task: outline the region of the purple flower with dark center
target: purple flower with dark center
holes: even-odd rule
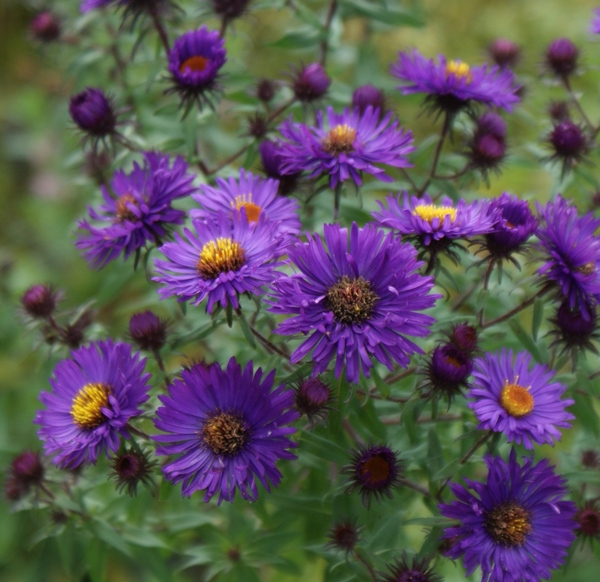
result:
[[[220,212],[213,221],[192,221],[194,231],[184,228],[186,240],[175,232],[175,242],[166,243],[159,249],[168,260],[154,259],[158,276],[152,279],[164,285],[158,291],[162,298],[177,296],[179,302],[192,300],[195,307],[208,297],[207,310],[210,314],[217,303],[224,309],[230,304],[237,310],[239,306],[238,295],[244,293],[262,295],[264,287],[270,284],[275,276],[276,258],[281,251],[279,240],[275,236],[274,227],[261,216],[256,223],[249,224],[245,211],[230,216]]]
[[[593,34],[600,34],[600,8],[597,8],[593,10],[594,15],[590,24],[590,32]]]
[[[511,70],[507,68],[489,67],[487,65],[471,67],[462,61],[447,61],[444,56],[439,55],[437,64],[433,59],[427,59],[415,49],[410,53],[399,53],[399,61],[391,66],[391,73],[404,83],[398,87],[404,95],[415,93],[428,93],[426,101],[433,109],[453,115],[463,108],[469,107],[474,103],[481,103],[489,107],[496,107],[511,111],[516,104],[520,102],[520,98],[517,94],[519,87]]]
[[[392,234],[387,235],[370,225],[360,228],[354,223],[350,231],[335,225],[324,225],[324,240],[318,235],[307,234],[308,242],[296,244],[289,252],[290,260],[300,272],[289,277],[281,277],[273,284],[270,312],[294,315],[280,324],[275,331],[282,335],[302,334],[309,337],[292,353],[291,362],[296,363],[312,352],[314,375],[325,372],[331,360],[335,359],[335,376],[339,377],[345,365],[348,382],[358,383],[361,370],[368,378],[373,358],[392,370],[394,361],[404,367],[408,365],[411,354],[424,352],[405,336],[423,337],[429,334],[429,328],[435,319],[419,312],[432,306],[440,296],[428,294],[433,285],[432,277],[422,277],[416,270],[423,264],[416,260],[416,251],[411,245],[403,243]]]
[[[180,455],[177,459],[165,465],[163,471],[167,479],[175,483],[182,482],[182,494],[189,497],[197,490],[205,490],[204,502],[208,502],[214,495],[218,495],[218,504],[225,500],[232,503],[237,489],[244,499],[253,501],[258,497],[257,480],[269,491],[278,485],[282,476],[276,466],[277,459],[296,459],[288,449],[298,446],[287,437],[296,431],[290,424],[298,418],[298,413],[292,409],[294,398],[294,390],[286,390],[283,384],[272,390],[275,374],[275,369],[264,378],[261,368],[254,372],[250,361],[243,370],[233,357],[224,371],[217,362],[208,369],[199,364],[182,371],[181,379],[176,379],[169,387],[169,395],[159,397],[163,405],[157,411],[156,427],[168,434],[152,437],[162,445],[157,448],[157,455]]]
[[[287,174],[282,173],[284,159],[282,155],[282,149],[281,144],[269,140],[265,140],[260,144],[259,149],[263,170],[268,177],[278,180],[278,195],[285,196],[291,194],[297,187],[302,172]]]
[[[393,564],[388,566],[389,574],[383,574],[381,578],[377,578],[379,582],[442,582],[442,578],[433,572],[433,568],[430,565],[430,560],[426,558],[420,559],[413,557],[411,561],[404,552],[401,560],[395,559]]]
[[[449,344],[436,347],[429,362],[427,372],[428,379],[427,386],[430,389],[426,396],[441,396],[446,398],[450,403],[455,396],[461,393],[462,389],[466,384],[466,380],[470,375],[473,368],[473,364],[469,355],[459,349],[455,345]]]
[[[498,38],[491,43],[488,48],[488,54],[495,64],[501,67],[514,67],[520,59],[521,53],[520,47],[512,41],[502,38]]]
[[[575,44],[567,38],[559,38],[552,42],[548,47],[545,54],[545,61],[544,65],[548,72],[562,79],[566,79],[576,71],[578,64],[579,51]]]
[[[492,215],[499,215],[502,219],[495,224],[493,231],[485,234],[485,242],[481,244],[482,248],[488,252],[490,260],[501,262],[505,260],[510,260],[518,267],[519,265],[512,255],[523,250],[528,240],[536,231],[538,222],[526,201],[521,200],[516,196],[504,192],[501,196],[492,200],[488,210]]]
[[[138,354],[132,355],[130,345],[107,340],[94,342],[71,353],[71,359],[65,359],[58,363],[50,380],[53,391],[40,393],[40,399],[47,409],[38,411],[34,422],[41,425],[38,435],[43,442],[46,455],[56,454],[53,463],[64,468],[75,468],[85,463],[95,463],[102,452],[116,452],[120,445],[120,438],[129,438],[128,423],[130,419],[141,414],[140,406],[148,399],[150,374],[144,374],[145,359],[141,359]]]
[[[172,225],[182,224],[186,212],[172,208],[172,201],[189,195],[196,190],[193,185],[194,175],[187,173],[187,163],[178,156],[171,166],[169,157],[155,152],[145,152],[143,167],[134,162],[133,172],[127,174],[120,170],[115,173],[110,185],[113,193],[102,185],[102,193],[106,203],[97,209],[87,207],[91,218],[107,226],[93,226],[85,220],[79,221],[79,227],[82,231],[78,236],[76,247],[83,251],[84,258],[95,268],[101,268],[124,252],[124,260],[140,249],[148,242],[160,244],[162,239],[167,236]]]
[[[361,499],[364,506],[368,508],[373,497],[378,501],[382,501],[384,496],[392,499],[392,489],[397,488],[401,484],[400,480],[404,467],[397,454],[386,446],[375,446],[371,445],[360,447],[352,453],[352,459],[350,464],[341,469],[341,473],[349,475],[349,482],[345,493],[352,493],[355,489],[360,489]]]
[[[354,90],[352,97],[352,108],[358,108],[362,115],[370,105],[374,109],[379,109],[381,115],[385,114],[385,103],[386,101],[384,93],[379,89],[373,85],[367,84],[368,85],[361,86]]]
[[[167,93],[175,92],[179,94],[182,103],[188,111],[195,102],[201,110],[204,105],[214,108],[213,98],[221,90],[217,80],[219,75],[219,71],[226,61],[226,51],[224,47],[224,39],[220,36],[218,31],[210,31],[204,25],[200,29],[188,32],[176,39],[168,56],[169,63],[168,68],[170,72],[173,86]]]
[[[303,102],[309,102],[323,97],[326,93],[331,83],[331,80],[320,63],[311,63],[297,71],[292,80],[291,86],[296,98]]]
[[[101,89],[89,87],[70,98],[69,107],[69,111],[72,119],[75,123],[92,141],[95,149],[98,142],[115,133],[117,122],[117,116],[111,99],[105,95]]]
[[[468,405],[473,410],[479,421],[478,428],[504,433],[508,441],[523,445],[528,449],[533,449],[534,444],[553,444],[562,437],[559,428],[569,428],[574,417],[564,409],[574,403],[573,399],[560,399],[568,387],[554,380],[554,372],[541,364],[535,364],[531,369],[531,355],[526,352],[518,353],[514,360],[512,350],[503,349],[500,353],[487,355],[474,361],[476,369],[473,375],[472,388],[467,397],[470,401]]]
[[[551,578],[551,570],[559,568],[563,563],[574,537],[576,507],[572,502],[563,500],[567,493],[566,479],[556,476],[546,458],[535,465],[533,457],[525,458],[522,466],[517,462],[516,452],[512,449],[508,463],[501,458],[488,455],[484,459],[488,468],[488,475],[485,483],[465,479],[467,487],[451,483],[451,490],[458,499],[449,504],[439,504],[441,515],[461,522],[445,530],[443,538],[453,541],[446,555],[455,560],[463,555],[467,577],[480,565],[482,572],[482,582],[537,582]]]
[[[346,108],[342,114],[335,113],[332,107],[328,107],[325,116],[322,111],[317,112],[317,127],[312,127],[286,120],[279,128],[283,137],[288,141],[281,142],[282,168],[283,173],[309,172],[311,178],[324,174],[330,176],[330,187],[334,188],[351,177],[358,186],[362,184],[362,172],[366,172],[385,182],[394,180],[373,164],[386,164],[397,167],[409,167],[408,154],[414,151],[412,133],[401,128],[397,119],[392,120],[391,112],[381,119],[379,110],[368,108],[362,115],[357,108],[351,112]]]
[[[565,119],[555,125],[547,140],[553,150],[553,154],[548,160],[562,163],[562,177],[570,169],[584,160],[591,147],[591,140],[585,129],[569,120]]]
[[[227,214],[240,213],[244,209],[249,223],[256,223],[261,215],[272,226],[275,233],[284,237],[300,233],[301,225],[298,215],[299,203],[295,200],[278,196],[278,181],[270,179],[265,180],[241,168],[238,179],[232,177],[228,179],[216,178],[217,186],[213,187],[206,185],[200,187],[201,193],[192,195],[193,199],[201,205],[202,209],[193,209],[189,212],[191,219],[204,220],[214,220],[215,214],[222,212]]]
[[[546,263],[537,271],[548,280],[555,283],[562,295],[567,300],[570,309],[578,308],[585,318],[589,318],[590,308],[594,306],[600,297],[600,238],[594,235],[600,226],[600,219],[596,219],[592,212],[579,218],[577,208],[559,195],[554,202],[548,202],[545,208],[538,203],[538,211],[541,224],[537,232]]]
[[[467,204],[463,199],[456,204],[448,197],[442,197],[440,204],[435,204],[427,193],[423,198],[410,197],[406,191],[401,202],[401,193],[396,197],[392,195],[386,198],[388,209],[378,200],[381,210],[371,214],[381,226],[391,228],[408,237],[433,255],[445,250],[450,250],[455,241],[491,232],[498,221],[498,216],[489,212],[489,202],[478,200]]]

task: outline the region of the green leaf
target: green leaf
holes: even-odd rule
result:
[[[509,325],[514,334],[517,339],[533,357],[538,363],[545,363],[545,358],[541,354],[537,346],[521,324],[515,320],[509,320]]]
[[[445,479],[451,477],[455,475],[460,465],[460,459],[454,459],[449,463],[447,464],[435,473],[432,477],[432,481],[444,480]]]
[[[387,399],[390,394],[390,387],[381,377],[375,368],[372,368],[371,372],[371,376],[375,384],[375,385],[382,397],[382,398]]]
[[[413,518],[402,522],[402,525],[417,525],[434,526],[447,527],[455,523],[455,520],[450,519],[445,517],[437,516],[431,516],[433,517],[419,518]]]
[[[444,460],[442,447],[437,432],[436,427],[432,426],[428,432],[427,468],[431,481],[433,481],[433,475],[439,472],[444,465]]]
[[[338,445],[331,441],[321,437],[311,432],[303,431],[298,444],[300,449],[319,458],[341,464],[345,463],[348,459],[348,452]]]
[[[307,48],[316,45],[326,38],[325,32],[308,27],[303,27],[287,34],[278,40],[267,44],[265,46],[285,49]]]
[[[249,324],[244,315],[241,308],[238,313],[240,326],[243,332],[245,338],[248,344],[254,349],[256,348],[256,343],[251,329]]]
[[[537,341],[538,333],[543,319],[544,305],[544,301],[539,297],[535,299],[532,320],[532,335],[534,340]]]
[[[598,419],[598,415],[595,410],[593,401],[590,396],[573,391],[572,396],[575,400],[575,404],[569,408],[569,412],[573,413],[583,427],[590,431],[597,437],[600,433]]]
[[[362,0],[343,0],[343,6],[348,9],[346,12],[355,13],[369,18],[373,20],[394,26],[424,27],[425,21],[414,13],[401,8],[392,10],[381,4],[372,1]]]

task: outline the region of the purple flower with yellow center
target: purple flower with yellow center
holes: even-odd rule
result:
[[[590,32],[593,34],[600,34],[600,8],[597,8],[593,10],[594,15],[591,22],[590,27]]]
[[[243,368],[232,357],[224,371],[217,362],[208,369],[199,364],[182,371],[180,379],[176,379],[169,387],[169,395],[159,397],[163,405],[157,410],[156,427],[167,434],[153,437],[160,445],[157,449],[157,455],[180,455],[164,466],[163,471],[167,479],[175,483],[182,482],[182,494],[189,497],[197,490],[205,491],[204,501],[208,502],[213,496],[218,495],[218,505],[223,501],[232,502],[237,489],[244,499],[253,501],[258,497],[257,480],[269,491],[280,483],[282,475],[275,465],[278,459],[296,459],[288,449],[298,446],[287,437],[297,430],[289,424],[298,418],[298,413],[292,409],[295,391],[286,389],[283,383],[273,390],[275,369],[264,377],[260,368],[254,373],[252,361]]]
[[[166,93],[177,92],[188,111],[195,102],[201,110],[204,105],[214,108],[213,100],[216,93],[221,91],[218,81],[219,71],[226,61],[226,51],[224,47],[224,39],[220,36],[218,31],[210,31],[204,25],[200,29],[188,32],[176,39],[168,56],[168,67],[173,85]]]
[[[308,127],[303,124],[293,122],[291,118],[283,122],[279,129],[285,141],[281,141],[282,173],[291,174],[306,171],[310,173],[310,178],[329,174],[331,189],[350,178],[358,185],[362,185],[362,173],[366,172],[385,182],[394,180],[375,164],[385,164],[397,167],[409,167],[408,154],[414,151],[412,133],[401,128],[397,119],[392,120],[391,112],[381,119],[379,110],[368,107],[362,114],[357,107],[352,111],[346,108],[342,113],[335,113],[332,107],[328,107],[325,116],[322,110],[317,113],[317,127]]]
[[[294,235],[300,233],[301,225],[298,215],[299,203],[295,200],[278,196],[279,181],[270,179],[265,180],[241,168],[238,180],[232,177],[228,179],[216,178],[217,187],[205,186],[200,186],[201,194],[192,195],[193,199],[201,205],[202,209],[192,209],[189,214],[192,219],[205,220],[211,220],[217,212],[232,213],[241,213],[243,208],[249,222],[256,223],[261,215],[274,226],[276,232],[282,235]]]
[[[157,275],[153,280],[165,285],[158,291],[162,298],[177,296],[179,302],[192,300],[195,307],[208,297],[206,311],[211,313],[215,304],[219,304],[224,310],[230,303],[236,310],[239,306],[238,295],[242,293],[261,295],[264,287],[269,285],[275,276],[276,258],[281,246],[275,235],[274,227],[261,216],[256,223],[249,223],[245,213],[236,213],[232,216],[220,212],[213,221],[192,221],[194,231],[184,229],[185,239],[176,233],[174,242],[164,244],[160,250],[167,260],[155,260]]]
[[[348,382],[358,383],[361,370],[368,378],[373,358],[392,370],[394,361],[404,367],[408,365],[411,354],[424,352],[405,336],[425,337],[435,319],[419,312],[433,306],[439,295],[428,294],[433,285],[432,277],[422,277],[417,271],[422,263],[417,261],[415,249],[391,234],[387,235],[370,224],[361,229],[354,223],[350,231],[335,224],[324,226],[324,240],[318,235],[307,234],[308,242],[296,244],[288,253],[291,261],[299,272],[289,277],[280,277],[273,285],[270,312],[293,315],[277,327],[276,332],[282,335],[302,334],[309,337],[292,353],[291,362],[296,363],[312,352],[314,375],[325,372],[331,360],[335,360],[335,376],[339,377],[345,365]]]
[[[351,493],[356,489],[360,489],[361,499],[364,506],[368,508],[373,497],[379,502],[385,497],[392,498],[392,489],[397,488],[401,483],[400,479],[404,468],[396,453],[386,446],[371,446],[360,447],[352,453],[352,462],[343,468],[341,472],[350,476],[346,493]]]
[[[567,493],[566,480],[556,475],[546,458],[535,465],[533,457],[525,457],[523,465],[519,464],[513,448],[507,464],[501,457],[485,456],[488,473],[485,483],[465,479],[467,486],[451,483],[451,490],[458,499],[452,503],[439,505],[441,515],[461,522],[445,530],[443,537],[452,543],[446,554],[453,560],[463,556],[467,577],[480,565],[482,572],[481,582],[537,582],[551,578],[551,572],[563,564],[568,549],[575,538],[574,532],[576,507],[572,502],[563,500]]]
[[[518,353],[515,360],[512,350],[503,350],[499,353],[486,355],[475,360],[475,370],[471,390],[467,396],[469,403],[479,421],[478,428],[504,433],[508,441],[523,445],[528,449],[533,449],[534,444],[553,444],[561,438],[560,428],[569,428],[574,417],[564,409],[574,403],[573,399],[560,399],[568,387],[554,380],[554,372],[541,364],[536,364],[531,368],[531,355],[526,352]]]
[[[391,66],[391,74],[400,79],[403,83],[398,87],[404,95],[415,93],[424,93],[428,95],[426,102],[434,109],[452,115],[464,108],[470,107],[474,103],[481,103],[489,107],[496,107],[510,111],[521,100],[517,93],[519,88],[514,75],[510,69],[496,66],[471,66],[459,60],[448,60],[439,54],[437,63],[432,59],[427,59],[415,49],[410,53],[399,52],[399,61]]]
[[[544,208],[538,204],[540,223],[537,233],[540,243],[540,248],[544,254],[545,262],[539,270],[539,274],[555,284],[563,297],[567,299],[570,309],[578,308],[585,318],[589,318],[590,309],[595,305],[600,297],[600,238],[595,234],[600,226],[600,219],[596,219],[592,213],[579,217],[577,207],[560,196],[553,202],[548,202]]]
[[[497,215],[489,212],[489,202],[478,200],[468,203],[461,199],[456,205],[449,197],[442,197],[441,203],[436,204],[426,193],[423,198],[411,197],[405,191],[402,202],[400,193],[397,197],[391,196],[386,198],[388,209],[379,201],[381,210],[372,214],[381,226],[391,228],[417,242],[421,247],[425,247],[433,254],[449,248],[456,239],[464,239],[491,232],[498,221]]]
[[[168,156],[153,152],[145,152],[143,167],[134,162],[134,170],[129,175],[120,170],[116,172],[110,184],[112,191],[102,185],[102,193],[105,203],[97,209],[88,208],[91,219],[98,222],[97,227],[84,220],[79,221],[80,232],[76,244],[92,267],[100,269],[123,253],[125,259],[143,247],[149,242],[159,244],[164,237],[168,235],[171,225],[182,224],[186,212],[172,208],[172,201],[189,195],[196,190],[192,184],[194,176],[187,172],[187,163],[178,156],[171,166]]]
[[[47,408],[38,412],[34,422],[42,426],[37,434],[44,443],[46,455],[55,455],[53,463],[64,468],[75,468],[86,463],[95,463],[102,452],[116,452],[119,448],[121,438],[129,439],[128,421],[141,414],[140,406],[148,399],[150,373],[144,374],[145,359],[140,358],[139,354],[132,355],[131,345],[108,340],[94,342],[71,353],[71,358],[59,362],[50,381],[53,391],[40,393],[40,400]]]

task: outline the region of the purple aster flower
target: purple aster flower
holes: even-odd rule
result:
[[[591,22],[590,27],[590,32],[593,34],[600,34],[600,8],[597,8],[593,10],[594,15]]]
[[[451,541],[451,547],[447,554],[452,560],[464,555],[464,563],[468,577],[479,565],[482,570],[482,582],[536,582],[550,578],[551,571],[561,566],[567,554],[567,550],[575,538],[574,532],[576,507],[572,502],[563,500],[567,492],[565,479],[555,475],[546,458],[535,465],[533,457],[525,457],[522,467],[518,462],[513,448],[507,464],[501,457],[484,457],[489,472],[485,483],[465,479],[467,486],[451,484],[452,491],[458,499],[450,504],[439,505],[442,516],[458,520],[460,524],[446,529],[443,537]]]
[[[519,353],[514,361],[512,350],[503,350],[498,354],[486,354],[484,358],[476,358],[474,377],[472,388],[467,397],[470,401],[468,405],[473,410],[479,421],[479,428],[504,433],[508,441],[523,445],[528,449],[533,449],[534,444],[551,444],[560,439],[561,434],[558,428],[569,428],[574,417],[564,409],[574,403],[573,399],[559,399],[568,387],[554,380],[554,372],[541,364],[535,364],[531,370],[531,355],[526,352]]]
[[[71,358],[59,362],[50,381],[54,392],[41,392],[40,399],[47,409],[38,412],[34,422],[41,425],[38,435],[43,442],[46,455],[57,454],[53,461],[59,467],[74,468],[84,463],[94,463],[102,452],[116,452],[120,445],[120,437],[129,438],[127,424],[130,419],[141,414],[140,406],[148,399],[150,374],[143,373],[146,360],[140,358],[139,354],[132,355],[130,345],[107,340],[94,342],[71,353]]]
[[[579,218],[577,208],[559,195],[554,202],[548,202],[545,208],[538,204],[538,211],[541,224],[537,232],[546,261],[539,271],[540,275],[555,283],[571,309],[578,307],[584,316],[588,317],[589,307],[595,305],[600,297],[600,238],[594,235],[600,226],[600,219],[596,219],[592,212]]]
[[[174,85],[167,93],[178,92],[183,103],[189,109],[195,101],[200,109],[205,105],[214,107],[212,100],[215,94],[221,90],[217,82],[220,68],[226,63],[226,51],[224,47],[224,38],[221,38],[218,31],[209,31],[205,25],[199,29],[187,32],[175,40],[173,47],[168,56],[169,63],[168,67]]]
[[[195,307],[208,297],[207,312],[211,313],[215,304],[220,304],[224,310],[230,302],[236,310],[239,306],[238,295],[242,293],[262,294],[263,288],[272,282],[277,264],[274,260],[280,251],[280,243],[274,235],[273,226],[262,217],[251,226],[248,222],[246,213],[234,213],[233,218],[223,213],[218,214],[215,219],[207,222],[193,221],[194,232],[184,228],[185,240],[176,233],[176,242],[167,243],[159,249],[168,260],[155,260],[158,275],[154,280],[165,285],[158,291],[162,298],[177,296],[179,302],[193,300]]]
[[[169,387],[169,395],[159,397],[163,405],[157,411],[156,428],[170,434],[154,436],[155,441],[163,444],[157,448],[157,455],[182,455],[162,468],[166,478],[174,483],[182,482],[182,494],[189,497],[196,490],[205,490],[205,503],[218,494],[218,504],[225,500],[232,503],[237,488],[244,499],[255,500],[258,495],[256,479],[269,491],[280,482],[282,475],[276,467],[277,459],[296,459],[287,449],[298,446],[287,437],[297,430],[288,425],[298,418],[298,413],[292,409],[295,391],[286,389],[283,383],[272,391],[275,369],[264,378],[260,367],[254,374],[252,361],[243,368],[232,357],[224,371],[217,362],[208,369],[199,364],[182,371],[181,380],[177,379]]]
[[[69,107],[69,112],[74,123],[86,134],[84,139],[91,139],[95,150],[99,142],[103,140],[107,137],[116,134],[117,118],[111,98],[107,97],[102,90],[97,88],[87,87],[86,89],[70,98]]]
[[[370,173],[380,180],[388,182],[394,180],[373,164],[386,164],[398,167],[411,167],[406,156],[413,151],[411,132],[399,127],[397,118],[390,123],[392,116],[391,112],[380,120],[379,110],[370,108],[361,114],[357,108],[352,111],[346,109],[340,114],[334,112],[333,108],[327,107],[326,117],[322,111],[317,112],[317,126],[308,128],[305,124],[293,123],[291,118],[283,122],[279,129],[287,142],[281,142],[282,168],[283,173],[310,172],[310,178],[324,174],[329,175],[331,189],[351,177],[358,186],[362,184],[361,172]]]
[[[292,262],[300,272],[290,277],[280,277],[274,284],[270,312],[294,315],[279,325],[276,332],[282,335],[304,334],[309,336],[292,354],[291,363],[298,362],[311,352],[315,363],[314,375],[324,372],[332,359],[335,359],[335,376],[339,377],[345,365],[347,381],[358,383],[361,369],[368,378],[373,357],[392,370],[394,361],[406,368],[413,353],[423,353],[421,349],[405,336],[428,336],[430,326],[435,319],[418,311],[432,307],[439,296],[428,294],[433,285],[432,277],[422,277],[417,271],[421,264],[417,261],[415,249],[391,234],[387,235],[370,225],[360,228],[354,223],[350,231],[335,225],[324,225],[324,243],[319,235],[307,235],[308,242],[298,244],[288,252]]]
[[[516,83],[515,76],[509,68],[489,67],[487,65],[471,67],[462,61],[447,61],[443,55],[438,56],[438,62],[426,58],[415,49],[410,53],[399,53],[399,61],[391,66],[391,73],[404,82],[398,87],[404,95],[415,93],[428,93],[427,102],[435,109],[446,112],[451,115],[470,105],[474,102],[511,111],[516,104],[520,102],[520,98],[517,94],[519,87]]]
[[[244,209],[249,222],[256,222],[261,215],[274,226],[274,231],[283,235],[294,235],[300,233],[301,225],[298,215],[299,203],[295,200],[282,197],[277,195],[279,183],[275,180],[265,180],[241,168],[238,180],[232,177],[226,180],[221,178],[216,178],[217,188],[206,185],[200,187],[201,193],[192,195],[193,199],[201,205],[202,209],[192,209],[189,214],[192,219],[205,220],[212,220],[215,214],[219,212],[229,213],[240,212]]]
[[[195,189],[192,185],[194,175],[187,173],[187,163],[179,156],[170,166],[169,156],[147,151],[144,155],[144,164],[141,168],[136,162],[130,175],[118,170],[110,184],[115,196],[103,185],[102,192],[105,202],[99,209],[88,207],[90,218],[107,226],[93,226],[85,220],[79,221],[79,228],[83,231],[79,235],[75,246],[83,252],[84,258],[95,268],[102,268],[109,262],[115,259],[123,252],[125,260],[134,252],[139,250],[149,241],[159,244],[164,237],[168,235],[170,226],[183,223],[185,212],[171,208],[173,200],[190,195]]]

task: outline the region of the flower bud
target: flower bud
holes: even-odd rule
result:
[[[554,149],[557,156],[567,159],[572,158],[577,158],[587,151],[587,139],[581,127],[567,120],[560,123],[555,126],[549,138],[550,143]]]
[[[521,53],[520,47],[515,43],[509,40],[501,38],[498,38],[491,43],[488,48],[488,53],[495,64],[501,67],[514,67],[520,59]]]
[[[331,80],[326,73],[323,67],[320,63],[312,63],[299,70],[293,78],[292,83],[292,88],[297,99],[303,102],[309,102],[320,98],[325,95],[330,85]]]
[[[583,467],[587,468],[596,469],[600,469],[600,453],[597,451],[592,449],[588,449],[581,452],[581,463]]]
[[[352,552],[359,540],[361,528],[358,528],[355,521],[343,520],[334,524],[328,535],[329,541],[327,545],[328,546],[333,549],[343,551],[347,553]]]
[[[295,403],[296,407],[300,414],[304,414],[312,421],[314,417],[323,416],[327,410],[331,395],[329,386],[318,378],[308,378],[299,384],[296,391]]]
[[[114,133],[116,126],[116,116],[111,102],[100,89],[88,87],[83,91],[74,96],[70,100],[69,111],[73,120],[80,129],[94,137],[101,138]]]
[[[552,101],[548,107],[548,113],[553,121],[561,122],[570,119],[569,104],[565,101]]]
[[[357,88],[353,93],[352,100],[352,105],[354,108],[358,108],[361,114],[370,106],[376,109],[377,107],[382,115],[385,109],[385,97],[382,91],[374,86],[369,84]]]
[[[466,323],[462,323],[454,326],[448,335],[449,343],[453,345],[457,349],[467,355],[472,354],[477,348],[477,332],[476,328]]]
[[[39,284],[29,287],[22,296],[21,302],[24,309],[28,315],[35,319],[44,319],[52,315],[56,307],[57,295],[49,286]]]
[[[166,340],[166,323],[150,310],[132,315],[129,324],[129,332],[132,339],[138,346],[141,350],[153,351],[161,349],[164,345]]]
[[[590,340],[596,329],[597,317],[593,308],[587,310],[591,314],[588,319],[584,318],[580,310],[576,308],[572,310],[569,306],[568,301],[563,301],[557,311],[554,321],[558,328],[562,341],[569,347],[582,347],[588,345]]]
[[[112,470],[111,477],[116,483],[117,490],[121,493],[126,489],[129,495],[133,497],[137,494],[137,487],[140,482],[150,490],[153,495],[156,491],[156,484],[151,474],[158,463],[150,460],[145,452],[131,449],[123,452],[114,457],[112,461]]]
[[[231,20],[240,17],[245,13],[250,2],[250,0],[211,0],[214,12],[218,15],[227,20]]]
[[[598,538],[600,535],[600,510],[597,504],[593,502],[587,502],[577,513],[574,519],[577,524],[575,532],[581,536],[589,538]]]
[[[562,78],[565,78],[571,75],[576,71],[578,63],[579,50],[572,41],[566,38],[559,38],[550,44],[546,51],[545,58],[545,64],[550,73]]]
[[[263,169],[266,175],[271,178],[279,180],[278,194],[284,196],[288,195],[296,189],[298,181],[300,177],[300,173],[292,174],[282,174],[280,170],[281,166],[281,154],[279,153],[280,147],[278,144],[269,140],[264,140],[259,147],[259,151],[261,158]]]
[[[60,22],[56,16],[49,11],[45,10],[38,13],[31,22],[30,27],[31,32],[34,38],[42,42],[51,42],[58,39],[61,31]]]
[[[276,92],[277,87],[275,83],[270,80],[265,78],[260,80],[256,88],[256,95],[260,101],[267,103],[271,101],[274,97]]]

